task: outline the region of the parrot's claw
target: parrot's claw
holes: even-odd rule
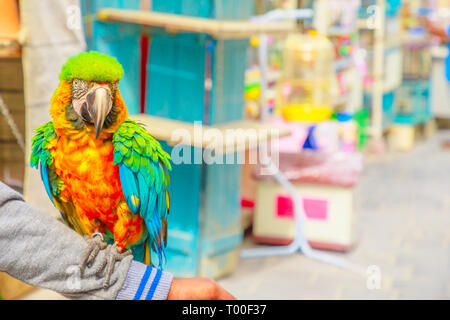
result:
[[[114,270],[115,261],[119,261],[126,257],[126,256],[131,255],[131,249],[124,252],[121,252],[119,248],[116,243],[111,245],[106,248],[105,253],[96,271],[97,275],[101,276],[106,266],[106,269],[103,286],[105,289],[109,287],[110,281],[111,276]]]
[[[84,238],[88,245],[84,252],[80,261],[79,266],[80,270],[82,276],[86,266],[90,266],[91,264],[97,256],[99,252],[107,247],[107,245],[102,234],[98,232],[94,232],[91,237],[85,234]]]

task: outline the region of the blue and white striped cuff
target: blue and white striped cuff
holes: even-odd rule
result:
[[[133,260],[130,265],[125,281],[116,298],[118,300],[166,300],[172,283],[173,277],[171,273],[163,271]]]

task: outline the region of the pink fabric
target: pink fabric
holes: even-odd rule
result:
[[[303,200],[303,204],[306,217],[310,219],[323,220],[327,220],[328,212],[328,201],[324,200],[316,199],[312,199],[304,198]]]
[[[293,219],[294,218],[293,207],[293,203],[292,199],[288,196],[278,195],[277,198],[277,207],[276,216],[282,218],[289,218]]]
[[[361,173],[363,165],[362,155],[359,153],[346,153],[342,152],[334,153],[323,153],[306,150],[296,154],[286,153],[279,154],[279,167],[281,172],[292,182],[302,182],[332,185],[346,187],[353,187],[357,182]],[[261,174],[261,168],[257,166],[254,172],[254,178],[264,180],[274,178],[269,175]]]

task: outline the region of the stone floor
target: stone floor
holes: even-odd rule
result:
[[[366,159],[365,169],[356,192],[356,211],[358,216],[357,245],[350,253],[337,255],[365,267],[376,265],[380,273],[381,285],[379,289],[368,289],[368,284],[375,283],[373,269],[369,269],[370,275],[359,275],[309,259],[299,254],[288,256],[246,259],[241,259],[235,273],[229,277],[220,280],[220,284],[241,299],[450,299],[450,150],[441,149],[442,140],[450,139],[450,131],[441,131],[430,139],[417,145],[413,152],[405,154],[397,154],[389,153],[380,158]],[[254,246],[248,238],[243,246],[248,247]]]
[[[218,281],[239,299],[450,299],[450,151],[441,150],[441,142],[445,139],[450,139],[450,131],[441,131],[430,139],[417,145],[413,152],[405,154],[395,154],[389,153],[380,158],[366,159],[365,169],[356,192],[356,211],[358,215],[357,244],[351,253],[337,255],[364,267],[376,265],[380,272],[381,285],[379,289],[368,289],[368,276],[363,276],[306,258],[299,253],[290,256],[247,259],[241,259],[235,272],[228,277]],[[37,290],[25,297],[27,299],[53,299],[61,297],[51,291]],[[254,246],[248,238],[243,246],[248,247]]]

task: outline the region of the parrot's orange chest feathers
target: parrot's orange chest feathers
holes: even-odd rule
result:
[[[115,215],[112,214],[122,196],[119,174],[117,166],[113,165],[113,145],[111,140],[103,140],[93,139],[88,133],[78,139],[68,136],[62,136],[58,141],[56,147],[57,152],[53,153],[55,168],[56,173],[63,179],[70,195],[79,205],[90,219],[112,219]]]
[[[67,136],[63,135],[58,139],[52,153],[56,174],[63,180],[66,187],[61,197],[73,200],[78,217],[89,235],[96,231],[104,232],[105,227],[119,236],[116,240],[119,242],[126,239],[128,243],[135,243],[139,238],[143,230],[143,220],[140,216],[131,214],[126,206],[123,195],[118,167],[113,164],[113,157],[114,147],[112,142],[111,135],[106,135],[105,139],[96,139],[94,133],[87,131],[83,134],[71,135]],[[124,236],[122,240],[120,234]]]

